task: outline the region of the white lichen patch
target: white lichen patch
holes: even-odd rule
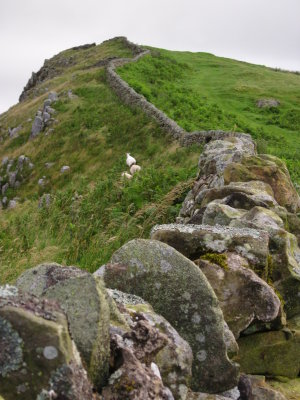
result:
[[[160,261],[161,270],[164,272],[169,272],[173,268],[171,264],[165,260],[164,259]]]
[[[43,350],[43,354],[46,359],[51,360],[52,360],[58,357],[58,350],[53,346],[46,346]]]
[[[200,343],[204,343],[206,339],[204,334],[200,333],[199,332],[196,336],[196,340]]]
[[[18,288],[7,284],[3,286],[0,286],[0,297],[8,297],[17,296],[18,294]]]
[[[198,313],[194,313],[192,317],[192,322],[195,324],[199,324],[201,321],[201,317]]]
[[[191,294],[188,292],[184,292],[182,296],[182,298],[188,301],[191,300]]]
[[[197,360],[200,362],[202,362],[206,360],[207,356],[207,352],[204,350],[202,350],[198,352],[196,356]]]

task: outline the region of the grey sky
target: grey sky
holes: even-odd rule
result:
[[[30,76],[32,71],[38,71],[44,60],[67,48],[86,43],[93,42],[99,43],[112,37],[122,35],[137,43],[178,50],[203,51],[218,55],[291,70],[300,70],[300,0],[52,0],[47,2],[40,0],[0,0],[0,114],[18,101],[18,97]]]

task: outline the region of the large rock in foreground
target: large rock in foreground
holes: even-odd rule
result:
[[[96,387],[101,387],[106,380],[108,375],[109,351],[109,310],[106,298],[106,294],[105,290],[102,286],[101,282],[88,273],[77,268],[71,267],[63,267],[57,264],[42,264],[23,273],[18,279],[16,284],[19,289],[25,292],[57,301],[67,314],[72,335],[84,362],[89,375]]]
[[[0,395],[6,400],[14,400],[51,399],[50,394],[55,398],[69,400],[93,400],[92,388],[87,379],[86,373],[81,366],[80,358],[76,348],[69,335],[67,318],[57,303],[50,302],[45,299],[38,299],[34,296],[18,294],[17,288],[0,287]]]
[[[103,276],[107,286],[140,296],[151,304],[156,312],[164,316],[190,345],[194,354],[192,386],[196,390],[206,391],[217,393],[233,387],[237,384],[237,366],[230,362],[226,353],[226,346],[223,338],[224,332],[224,319],[216,297],[206,278],[196,265],[168,245],[152,240],[133,240],[120,248],[113,256],[110,264],[106,266]]]

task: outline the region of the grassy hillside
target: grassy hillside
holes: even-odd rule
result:
[[[36,97],[32,95],[29,99],[15,106],[1,116],[0,122],[3,141],[0,146],[0,160],[5,156],[12,158],[24,154],[34,163],[34,168],[27,180],[18,190],[9,190],[8,197],[18,196],[21,200],[19,206],[13,210],[0,211],[0,283],[11,281],[25,269],[44,261],[54,261],[70,265],[75,264],[92,272],[110,258],[111,254],[125,242],[135,237],[146,237],[155,222],[166,222],[175,218],[181,202],[191,183],[187,181],[195,175],[197,160],[200,152],[199,148],[181,149],[159,129],[157,125],[138,110],[132,110],[121,103],[107,85],[104,68],[83,68],[109,56],[131,56],[131,52],[121,40],[113,40],[88,50],[71,51],[78,63],[60,71],[58,76],[41,84],[39,90],[42,94]],[[28,118],[34,119],[35,113],[47,97],[49,89],[57,91],[60,100],[52,106],[56,109],[54,131],[47,136],[43,132],[35,140],[29,140],[32,122]],[[130,182],[121,178],[121,172],[126,170],[126,152],[132,152],[144,170]],[[53,197],[51,207],[38,209],[38,199],[44,193],[51,193]],[[17,139],[7,138],[7,130],[20,124],[22,128]],[[63,165],[70,165],[70,173],[61,175],[60,170]],[[46,175],[46,184],[44,188],[38,187],[38,180]],[[66,95],[69,89],[78,97],[71,99]],[[54,59],[64,58],[69,51],[59,54]],[[47,169],[45,163],[55,163]]]
[[[132,51],[122,39],[116,39],[88,49],[66,50],[46,62],[54,75],[37,86],[25,101],[18,104],[0,116],[0,160],[6,157],[13,158],[26,154],[35,165],[21,188],[7,191],[9,198],[20,197],[17,209],[0,211],[0,283],[13,281],[23,270],[44,261],[54,261],[65,264],[75,264],[92,272],[108,260],[113,251],[132,238],[147,237],[153,224],[173,221],[196,173],[201,147],[181,148],[163,133],[157,125],[139,110],[133,110],[123,104],[107,85],[104,67],[94,66],[108,57],[132,57]],[[222,128],[249,132],[259,139],[260,148],[287,160],[294,180],[300,182],[299,168],[299,126],[300,76],[279,72],[262,67],[220,58],[204,53],[195,54],[153,50],[152,55],[121,69],[121,74],[136,89],[188,130]],[[60,100],[54,104],[56,121],[51,134],[41,133],[35,140],[29,140],[32,122],[37,111],[41,107],[50,90],[56,90]],[[126,170],[125,153],[130,151],[144,170],[130,181],[121,178],[121,173]],[[258,98],[276,97],[282,103],[278,109],[258,109],[255,104]],[[52,199],[50,208],[38,208],[39,197],[44,193],[51,193]],[[22,125],[18,139],[9,138],[7,129]],[[70,165],[70,172],[62,175],[59,171],[63,165]],[[44,176],[46,184],[43,188],[38,185],[38,180]],[[69,99],[69,89],[76,96]],[[54,163],[48,169],[46,163]]]
[[[261,66],[219,57],[206,53],[176,52],[159,49],[151,49],[153,53],[133,64],[128,64],[118,70],[121,76],[139,92],[161,109],[187,131],[214,129],[234,130],[251,133],[258,141],[260,151],[270,153],[284,159],[287,163],[294,181],[300,183],[300,74],[277,71]],[[279,99],[280,107],[258,108],[256,104],[258,99]]]

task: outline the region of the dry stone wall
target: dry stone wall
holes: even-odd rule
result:
[[[146,50],[139,46],[129,41],[125,37],[121,37],[127,47],[131,49],[134,55],[134,58],[113,58],[102,60],[94,66],[106,66],[107,76],[108,82],[116,94],[128,105],[141,108],[148,116],[155,119],[163,130],[180,142],[181,146],[187,147],[196,144],[201,144],[206,143],[213,139],[220,139],[233,136],[240,137],[244,133],[228,132],[218,130],[187,132],[182,128],[173,120],[167,116],[164,112],[157,108],[142,95],[138,93],[126,82],[120,77],[115,69],[129,63],[136,62],[141,58],[151,53],[150,50]]]
[[[107,67],[107,75],[108,81],[111,87],[125,103],[131,106],[137,106],[141,108],[147,115],[154,118],[158,122],[162,129],[166,131],[172,135],[176,139],[180,139],[183,134],[184,134],[184,130],[174,121],[165,115],[162,111],[158,109],[151,103],[146,100],[145,97],[139,94],[124,81],[116,72],[116,68],[124,65],[130,62],[136,62],[142,57],[150,53],[148,49],[137,55],[132,59],[116,59],[110,61]]]

